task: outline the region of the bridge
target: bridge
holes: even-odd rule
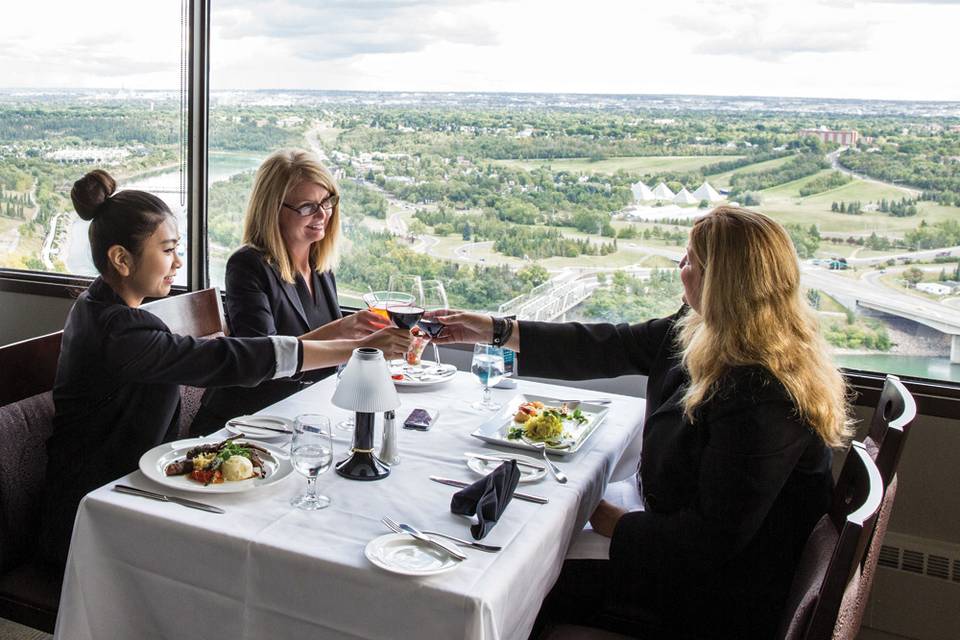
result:
[[[587,299],[599,285],[595,276],[582,279],[576,271],[564,271],[559,275],[536,287],[529,292],[516,297],[500,305],[498,311],[499,315],[515,315],[518,319],[544,321],[550,321],[561,317],[571,309]]]
[[[869,280],[853,279],[818,269],[804,268],[802,274],[803,281],[808,286],[823,290],[849,309],[862,308],[904,318],[951,336],[951,348],[950,363],[960,364],[960,313],[943,304],[897,292]]]

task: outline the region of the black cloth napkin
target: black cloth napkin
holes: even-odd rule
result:
[[[479,523],[471,526],[471,532],[475,540],[483,539],[494,526],[512,498],[521,475],[515,460],[509,460],[481,479],[457,492],[452,496],[451,511],[456,514],[469,516],[476,515]]]

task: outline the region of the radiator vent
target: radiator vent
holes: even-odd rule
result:
[[[880,549],[878,560],[878,566],[924,575],[943,580],[951,580],[960,584],[960,552],[953,557],[942,554],[953,550],[939,548],[929,551],[924,551],[917,548],[924,546],[910,544],[899,546],[892,544],[883,544]]]
[[[926,574],[932,577],[940,578],[945,580],[949,579],[950,567],[950,560],[943,556],[930,554],[927,558]]]
[[[924,554],[919,551],[908,549],[904,549],[902,554],[901,569],[905,571],[923,574]]]

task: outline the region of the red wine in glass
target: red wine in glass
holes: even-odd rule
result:
[[[418,323],[419,328],[423,330],[432,338],[438,337],[443,330],[444,325],[435,319],[421,319]]]
[[[390,306],[386,309],[389,316],[396,326],[402,329],[410,330],[416,325],[424,313],[424,309],[407,304],[402,305]]]

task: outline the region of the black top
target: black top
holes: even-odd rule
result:
[[[695,424],[684,419],[681,400],[690,378],[681,363],[674,325],[685,309],[672,316],[634,325],[520,322],[520,374],[580,379],[636,374],[649,376],[640,477],[646,510],[623,515],[611,539],[610,557],[616,577],[613,599],[620,606],[654,609],[665,619],[711,637],[771,637],[775,630],[801,549],[818,518],[828,510],[832,493],[831,452],[802,419],[782,384],[765,367],[734,367],[717,384],[717,393],[698,408]]]
[[[81,294],[67,317],[53,392],[55,411],[52,436],[47,441],[48,460],[43,515],[42,553],[51,561],[64,563],[77,507],[84,494],[137,469],[140,456],[150,448],[176,438],[180,408],[179,385],[244,384],[253,386],[273,376],[276,364],[273,342],[269,338],[243,340],[232,338],[202,339],[174,335],[160,319],[145,309],[131,308],[99,277]]]
[[[308,291],[302,278],[298,275],[295,284],[282,281],[278,270],[266,262],[265,256],[257,249],[246,245],[233,253],[226,266],[226,306],[228,325],[234,337],[258,337],[276,335],[299,336],[341,317],[334,276],[331,272],[312,273],[313,295]],[[323,368],[288,378],[267,381],[254,389],[230,387],[208,389],[203,395],[203,408],[191,428],[192,433],[205,433],[222,427],[224,421],[235,416],[254,413],[332,374],[336,368]]]

